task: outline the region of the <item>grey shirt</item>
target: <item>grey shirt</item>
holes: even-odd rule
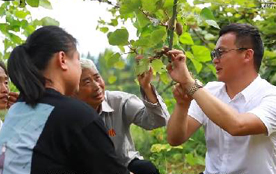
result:
[[[158,101],[159,102],[155,104],[148,102],[145,96],[145,93],[141,89],[143,100],[140,99],[135,95],[119,91],[105,91],[105,99],[102,103],[102,109],[100,113],[99,113],[103,120],[108,131],[108,133],[114,144],[116,153],[119,157],[121,163],[127,166],[132,159],[137,158],[142,158],[136,150],[130,134],[130,126],[132,123],[145,129],[148,130],[164,126],[166,125],[169,118],[169,114],[166,106],[161,97],[155,91]]]

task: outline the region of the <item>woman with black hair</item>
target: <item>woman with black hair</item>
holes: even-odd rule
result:
[[[67,97],[72,95],[78,88],[81,74],[81,70],[79,60],[79,54],[76,48],[76,39],[59,27],[53,26],[47,26],[39,29],[30,35],[25,43],[15,48],[12,52],[8,61],[8,72],[11,80],[20,91],[20,98],[10,109],[7,114],[0,135],[0,172],[2,165],[3,174],[13,174],[17,173],[26,174],[113,174],[124,174],[128,171],[123,166],[117,162],[117,158],[115,154],[113,145],[107,134],[102,120],[93,109],[81,101]]]

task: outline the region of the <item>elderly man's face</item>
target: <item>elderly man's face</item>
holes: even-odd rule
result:
[[[76,94],[77,98],[85,102],[91,106],[96,110],[98,110],[98,108],[103,101],[104,99],[105,89],[105,85],[104,81],[100,75],[95,69],[91,68],[86,68],[82,70],[82,73],[79,86],[79,92]]]

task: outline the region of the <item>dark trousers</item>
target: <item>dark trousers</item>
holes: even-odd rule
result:
[[[158,170],[155,165],[151,162],[146,160],[141,160],[137,158],[134,159],[129,163],[128,168],[129,171],[135,174],[160,174]]]

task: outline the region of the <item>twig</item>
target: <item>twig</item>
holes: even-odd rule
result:
[[[175,21],[177,14],[177,0],[174,0],[173,11],[173,15],[170,21],[169,20],[169,24],[171,22],[169,29],[169,50],[171,50],[173,45],[173,40],[174,32],[175,26],[174,28]]]
[[[194,32],[200,39],[208,48],[210,48],[207,41],[194,29],[192,29]]]
[[[160,96],[161,95],[165,92],[170,88],[176,84],[176,82],[172,81],[171,80],[170,84],[167,85],[164,90],[160,92]]]

